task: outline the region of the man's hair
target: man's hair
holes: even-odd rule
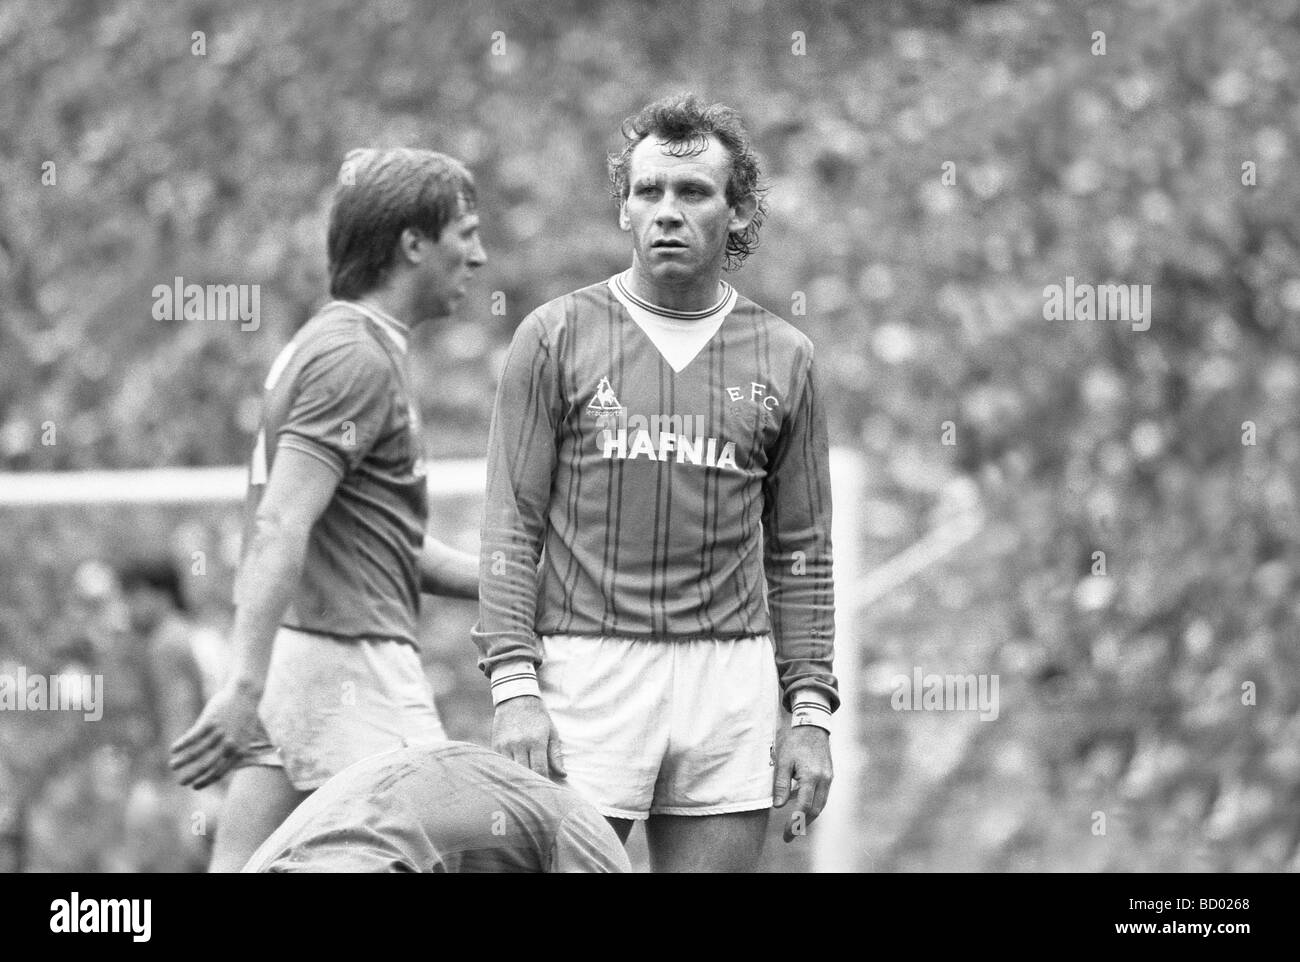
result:
[[[625,141],[622,150],[607,157],[611,191],[617,203],[622,204],[628,197],[631,156],[637,145],[651,135],[665,145],[672,156],[693,156],[707,149],[710,135],[717,137],[730,156],[731,168],[726,187],[726,201],[732,206],[752,195],[757,201],[755,214],[745,230],[729,233],[724,269],[735,271],[758,245],[760,228],[767,212],[765,199],[766,188],[760,184],[760,164],[738,111],[721,103],[705,104],[693,93],[668,96],[648,104],[635,114],[625,119],[620,128]]]
[[[476,207],[476,188],[468,170],[456,159],[427,149],[354,149],[345,156],[330,211],[327,246],[331,297],[356,299],[384,283],[395,259],[397,243],[404,228],[416,229],[437,242],[443,229],[463,213]]]
[[[189,607],[184,594],[181,577],[175,565],[167,560],[155,558],[137,558],[121,563],[118,568],[118,578],[124,593],[128,594],[140,588],[147,588],[167,594],[175,608],[182,612],[188,612]]]

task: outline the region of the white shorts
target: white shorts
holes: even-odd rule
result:
[[[240,764],[283,767],[292,785],[302,791],[314,790],[343,768],[366,757],[403,747],[447,741],[419,655],[411,645],[391,640],[347,640],[281,627],[277,632],[259,713],[263,732]]]
[[[666,641],[557,635],[542,638],[543,659],[537,675],[541,696],[559,734],[568,783],[607,817],[642,820],[651,814],[713,815],[769,808],[772,804],[774,739],[779,716],[779,696],[773,645],[769,636],[719,640]]]

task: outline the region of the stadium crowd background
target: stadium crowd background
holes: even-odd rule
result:
[[[1112,2],[554,2],[378,3],[59,2],[10,0],[0,14],[0,469],[10,471],[226,465],[246,460],[264,374],[279,347],[324,298],[324,206],[345,150],[370,143],[433,146],[465,159],[478,178],[488,263],[455,322],[419,333],[414,355],[430,456],[481,456],[499,361],[512,328],[538,303],[622,269],[628,258],[606,191],[603,161],[620,119],[657,94],[688,88],[741,109],[754,134],[774,190],[761,248],[734,280],[743,292],[801,326],[818,346],[833,443],[861,451],[869,468],[860,535],[868,566],[902,550],[940,521],[945,491],[979,500],[987,523],[968,545],[858,614],[863,674],[853,681],[869,764],[853,793],[862,869],[1245,870],[1300,868],[1300,715],[1297,472],[1300,467],[1300,196],[1296,183],[1300,96],[1300,2],[1291,0],[1116,0]],[[225,628],[240,518],[235,507],[0,509],[0,670],[103,672],[107,711],[97,724],[54,713],[0,713],[0,868],[103,871],[198,868],[204,848],[190,830],[204,805],[173,787],[162,765],[170,700],[154,643],[129,628],[118,573],[127,562],[176,563],[191,629],[209,647]],[[468,636],[474,606],[426,599],[425,658],[450,735],[486,743],[491,708]],[[998,673],[1000,716],[891,710],[891,679],[918,666],[935,673]],[[1043,288],[1066,280],[1151,284],[1154,314],[1147,332],[1120,321],[1044,321]],[[153,287],[174,281],[260,285],[261,322],[153,320]],[[436,502],[432,524],[454,544],[475,547],[478,505],[472,500]],[[775,869],[807,869],[807,848],[772,844],[766,860]]]

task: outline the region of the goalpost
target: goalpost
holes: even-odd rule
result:
[[[945,489],[940,496],[943,520],[930,532],[904,550],[867,570],[863,549],[863,498],[868,489],[865,457],[849,448],[836,448],[831,450],[831,475],[834,517],[832,530],[836,595],[835,670],[842,702],[834,717],[831,741],[834,783],[827,805],[812,831],[814,872],[862,872],[872,870],[871,855],[862,848],[860,818],[870,818],[871,813],[862,811],[857,795],[867,765],[866,738],[860,719],[861,681],[864,649],[868,641],[860,631],[866,607],[943,559],[976,536],[984,525],[983,511],[973,490],[960,482]]]
[[[861,546],[863,526],[862,503],[866,485],[865,461],[859,453],[842,447],[831,450],[831,474],[834,511],[833,532],[837,604],[835,672],[840,682],[842,703],[835,717],[832,741],[836,785],[826,809],[811,832],[814,871],[864,872],[872,866],[862,858],[860,827],[854,822],[862,814],[855,795],[867,761],[859,722],[860,676],[863,639],[859,630],[862,608],[939,560],[975,535],[983,523],[977,507],[963,512],[893,558],[866,572]],[[166,505],[238,503],[245,497],[247,468],[241,467],[103,471],[0,473],[0,509],[81,505]],[[428,488],[431,499],[482,495],[486,481],[486,462],[482,459],[427,461]]]

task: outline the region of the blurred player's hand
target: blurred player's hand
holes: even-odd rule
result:
[[[785,827],[783,838],[788,843],[798,836],[806,834],[806,827],[818,817],[826,803],[833,776],[828,732],[817,726],[803,725],[783,731],[776,744],[773,805],[778,808],[785,807],[794,791],[795,806]]]
[[[534,695],[525,695],[504,701],[496,707],[493,720],[492,745],[494,750],[545,777],[556,778],[566,777],[558,733],[540,698]]]
[[[178,772],[180,784],[201,789],[219,780],[248,749],[259,729],[257,708],[261,697],[249,689],[232,682],[214,694],[193,726],[171,746],[170,768]]]

